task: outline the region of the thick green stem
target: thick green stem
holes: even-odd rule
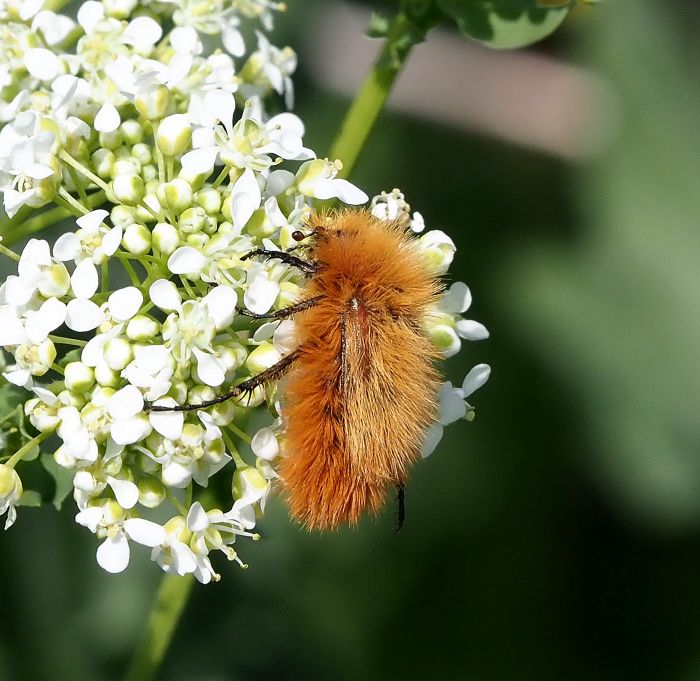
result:
[[[173,575],[165,575],[159,588],[154,605],[150,614],[145,634],[136,649],[125,677],[125,681],[151,681],[158,670],[172,638],[195,580],[191,575],[184,577]]]
[[[347,177],[351,174],[373,128],[385,104],[395,82],[413,47],[424,40],[427,30],[436,22],[438,15],[434,12],[426,10],[421,17],[411,16],[404,6],[391,22],[386,33],[386,41],[379,55],[354,99],[347,113],[329,154],[331,160],[340,159],[344,165],[338,176]],[[406,7],[411,3],[403,3]]]

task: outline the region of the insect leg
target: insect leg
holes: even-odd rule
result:
[[[230,399],[252,391],[259,386],[269,381],[275,380],[281,377],[298,356],[298,352],[294,351],[283,358],[278,362],[264,371],[244,381],[237,385],[230,391],[211,400],[202,402],[198,404],[190,404],[171,406],[153,405],[149,403],[145,403],[143,410],[153,412],[186,412],[204,409],[226,401]]]
[[[315,263],[301,259],[284,251],[277,251],[262,249],[255,249],[241,257],[241,260],[246,260],[255,256],[262,256],[268,259],[277,259],[287,264],[294,266],[308,274],[314,274],[317,270],[317,266]]]
[[[324,296],[320,295],[299,302],[287,307],[274,312],[261,314],[252,312],[244,309],[238,309],[237,312],[242,315],[255,319],[284,319],[297,313],[313,307],[322,300]]]
[[[401,482],[401,484],[397,485],[397,500],[398,504],[397,517],[395,532],[399,532],[402,528],[405,520],[405,495],[404,486]]]

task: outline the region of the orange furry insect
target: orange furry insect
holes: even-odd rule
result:
[[[330,529],[357,522],[364,512],[376,513],[383,505],[389,488],[399,488],[399,526],[403,518],[403,487],[410,469],[419,457],[424,431],[435,419],[439,376],[433,364],[438,355],[423,329],[423,319],[442,287],[428,269],[410,234],[400,224],[380,220],[363,210],[348,210],[312,218],[309,237],[298,231],[293,238],[305,242],[306,260],[286,252],[256,250],[246,255],[278,259],[302,270],[308,276],[300,303],[266,315],[242,312],[255,318],[294,318],[295,350],[267,370],[239,384],[228,393],[206,403],[176,407],[148,407],[152,410],[189,410],[205,408],[251,390],[265,382],[285,377],[280,386],[282,406],[282,457],[279,470],[286,500],[292,515],[311,529]]]

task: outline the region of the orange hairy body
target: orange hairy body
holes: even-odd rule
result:
[[[437,352],[423,330],[423,319],[441,287],[426,265],[411,236],[398,224],[379,220],[366,211],[346,211],[321,219],[311,238],[308,253],[316,269],[304,288],[304,299],[320,297],[319,303],[295,315],[296,356],[282,385],[283,453],[280,472],[291,513],[310,528],[334,528],[345,523],[355,523],[364,511],[376,513],[383,504],[389,487],[403,485],[411,466],[418,458],[425,428],[435,420],[438,375],[434,367]]]

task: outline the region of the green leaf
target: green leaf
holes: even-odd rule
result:
[[[60,510],[62,503],[66,498],[73,488],[73,472],[62,467],[56,463],[52,455],[46,454],[41,454],[41,462],[46,471],[54,478],[55,486],[54,496],[52,502],[56,509]]]
[[[42,498],[40,493],[36,491],[32,490],[25,490],[22,495],[17,506],[28,507],[40,507],[42,504]]]
[[[571,7],[549,8],[539,7],[534,0],[438,0],[438,4],[444,12],[454,19],[462,33],[494,49],[512,49],[522,47],[542,40],[558,28],[565,18]]]

